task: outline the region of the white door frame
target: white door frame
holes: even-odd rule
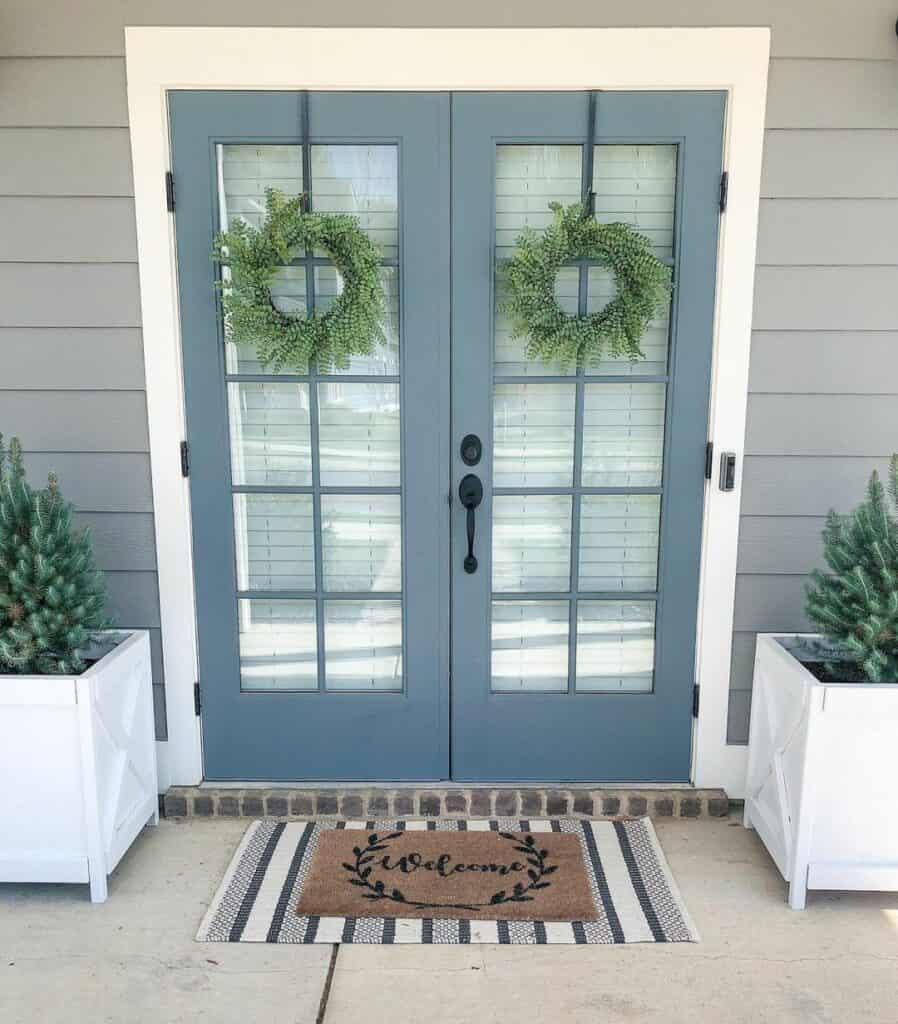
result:
[[[188,481],[182,479],[177,452],[185,431],[173,221],[165,207],[164,176],[170,165],[166,90],[173,89],[447,90],[724,90],[728,93],[724,161],[729,177],[729,200],[720,231],[709,436],[718,451],[735,451],[739,469],[735,491],[723,493],[713,480],[706,493],[697,638],[697,677],[703,696],[693,744],[693,782],[699,786],[723,786],[732,797],[743,794],[746,748],[726,745],[730,663],[758,213],[770,40],[768,28],[391,29],[126,27],[125,31],[129,116],[134,176],[143,335],[169,738],[159,745],[161,786],[197,784],[202,778],[201,736],[192,698],[198,670]]]

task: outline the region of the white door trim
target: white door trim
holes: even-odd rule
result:
[[[698,624],[697,675],[702,697],[694,744],[693,782],[700,786],[723,786],[731,796],[743,794],[745,769],[744,748],[726,745],[730,661],[758,211],[770,38],[768,28],[495,29],[172,28],[130,27],[125,29],[129,116],[133,161],[143,333],[168,720],[168,742],[160,744],[160,784],[196,784],[202,777],[200,730],[193,703],[193,684],[198,674],[188,485],[181,477],[177,449],[185,434],[173,225],[165,205],[164,172],[170,167],[166,95],[167,89],[460,90],[712,89],[728,91],[724,163],[729,173],[729,201],[720,232],[710,428],[716,451],[735,451],[738,459],[737,487],[723,494],[712,480],[706,499]]]

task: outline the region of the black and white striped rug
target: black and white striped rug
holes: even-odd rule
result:
[[[491,820],[378,821],[254,821],[248,826],[198,931],[197,941],[212,942],[325,943],[395,943],[606,944],[698,941],[697,932],[683,903],[649,819],[602,821],[563,819],[524,820],[503,818]],[[375,829],[518,830],[532,833],[562,831],[579,835],[596,910],[595,920],[558,922],[374,917],[300,917],[295,910],[322,830],[332,828]]]

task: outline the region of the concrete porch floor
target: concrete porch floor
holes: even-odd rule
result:
[[[530,1024],[581,1024],[778,1022],[898,1022],[898,894],[811,894],[806,912],[791,912],[785,904],[785,886],[755,835],[731,819],[657,822],[658,834],[704,941],[696,945],[596,947],[404,946],[340,947],[323,1024],[497,1024],[523,1020]],[[91,906],[84,886],[0,885],[0,1020],[5,1024],[54,1024],[58,1021],[115,1024],[173,1024],[177,1022],[316,1024],[332,947],[197,944],[192,935],[247,823],[239,820],[162,822],[141,836],[111,879],[109,902]]]

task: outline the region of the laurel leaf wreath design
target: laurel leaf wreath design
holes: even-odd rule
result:
[[[552,882],[544,880],[557,870],[558,865],[548,865],[549,851],[538,847],[533,836],[528,834],[523,837],[507,832],[498,832],[499,837],[514,844],[513,849],[525,856],[529,867],[527,872],[528,882],[517,881],[509,893],[506,889],[497,890],[486,903],[444,903],[414,900],[409,898],[398,888],[388,889],[382,880],[370,881],[375,854],[388,849],[388,843],[404,834],[397,831],[381,836],[374,832],[369,835],[366,846],[353,846],[354,863],[343,862],[342,866],[350,875],[349,884],[366,889],[361,898],[374,902],[385,900],[421,909],[440,908],[472,911],[501,904],[528,902],[534,899],[533,892],[548,888]]]

